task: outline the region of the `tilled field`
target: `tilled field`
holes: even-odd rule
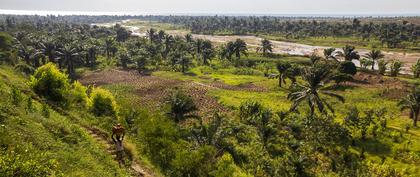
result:
[[[141,99],[140,104],[151,109],[159,109],[163,107],[166,100],[173,89],[177,88],[185,90],[194,100],[199,108],[199,114],[203,116],[210,116],[215,112],[226,112],[229,110],[218,103],[216,99],[206,94],[211,89],[218,89],[218,87],[195,82],[187,82],[152,76],[148,76],[142,75],[135,71],[108,70],[106,71],[100,71],[87,74],[79,81],[85,85],[93,85],[98,86],[112,84],[127,84],[135,87],[135,92]]]

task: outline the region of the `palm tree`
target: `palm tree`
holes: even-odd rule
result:
[[[338,61],[338,58],[336,58],[340,55],[339,54],[336,50],[335,48],[326,48],[328,49],[324,49],[324,53],[323,51],[325,59],[332,59],[336,61]]]
[[[204,40],[203,43],[202,47],[202,51],[201,55],[203,60],[203,64],[205,65],[209,65],[209,62],[210,58],[214,57],[214,49],[212,44],[211,41],[207,40]]]
[[[286,74],[288,69],[292,67],[291,66],[289,63],[285,62],[278,62],[276,66],[279,73],[278,77],[279,81],[278,80],[279,87],[282,87],[282,83],[286,84]]]
[[[273,47],[272,42],[266,39],[263,39],[261,42],[261,47],[259,47],[257,48],[257,52],[261,51],[263,52],[263,56],[267,56],[268,53],[272,53]]]
[[[169,102],[170,109],[169,116],[177,123],[184,120],[188,118],[193,118],[198,117],[192,113],[198,110],[192,98],[186,95],[179,90],[175,90],[170,97],[168,102]]]
[[[381,54],[383,53],[379,50],[377,50],[373,49],[373,50],[366,54],[365,56],[368,60],[369,59],[373,61],[372,66],[372,72],[374,69],[374,67],[377,60],[384,58],[384,54]]]
[[[57,48],[53,41],[51,39],[47,38],[46,41],[38,43],[40,50],[40,51],[43,55],[48,57],[49,62],[56,62],[56,48]]]
[[[399,102],[398,105],[401,109],[401,111],[408,109],[410,110],[410,118],[414,119],[413,120],[413,125],[416,126],[417,126],[417,122],[420,111],[420,93],[419,89],[414,87],[409,95],[408,95]]]
[[[150,41],[150,45],[151,44],[154,42],[156,35],[156,30],[153,28],[152,28],[147,31],[147,35]]]
[[[59,59],[67,66],[67,71],[70,77],[70,78],[75,79],[75,68],[76,60],[78,59],[79,55],[79,53],[78,48],[71,45],[66,45],[64,46],[58,50]]]
[[[30,65],[32,53],[34,53],[34,49],[31,47],[29,47],[25,45],[20,45],[18,51],[18,56],[22,58],[26,63],[28,65]]]
[[[360,59],[360,56],[357,51],[356,51],[354,46],[346,45],[347,46],[343,47],[343,53],[340,52],[339,55],[344,57],[346,61],[352,61],[353,59],[357,60]]]
[[[328,104],[326,100],[320,97],[321,94],[324,95],[336,98],[343,103],[345,99],[341,96],[326,90],[325,84],[329,81],[330,71],[329,67],[317,66],[312,67],[303,69],[302,78],[305,82],[303,85],[295,83],[296,88],[292,89],[290,93],[288,94],[287,98],[293,102],[292,107],[291,105],[290,111],[295,111],[298,106],[306,99],[310,109],[310,115],[313,116],[315,112],[315,107],[317,107],[320,113],[325,113],[325,107],[334,113],[332,106]]]
[[[105,45],[104,47],[107,58],[110,59],[111,54],[113,51],[115,47],[115,39],[111,37],[108,37],[105,41]]]
[[[247,49],[248,51],[246,42],[241,39],[237,39],[234,43],[232,53],[234,53],[237,59],[237,61],[239,61],[242,53],[244,55],[246,56],[248,55],[247,51]]]
[[[419,78],[420,74],[420,59],[418,59],[415,64],[411,67],[413,74],[414,78]]]

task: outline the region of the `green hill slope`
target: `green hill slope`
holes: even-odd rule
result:
[[[57,176],[125,176],[129,175],[128,171],[123,168],[119,168],[117,163],[101,144],[98,143],[74,120],[58,113],[45,104],[39,102],[26,84],[27,80],[24,75],[18,73],[6,66],[0,66],[0,172],[0,176],[46,176],[50,175]]]

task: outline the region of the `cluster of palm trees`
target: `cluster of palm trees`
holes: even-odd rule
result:
[[[382,45],[386,45],[391,48],[402,47],[402,42],[410,42],[414,45],[417,45],[420,32],[420,26],[404,20],[402,23],[389,22],[375,23],[375,19],[370,19],[370,22],[362,22],[358,19],[344,19],[328,21],[324,19],[304,18],[292,17],[237,17],[215,16],[211,17],[207,16],[194,17],[180,16],[160,16],[150,18],[163,22],[172,23],[187,26],[193,33],[204,34],[215,34],[221,32],[225,33],[228,32],[239,35],[244,34],[280,34],[288,38],[323,37],[329,36],[344,37],[351,37],[356,36],[366,40],[374,38],[378,39]]]
[[[248,50],[246,42],[241,39],[237,39],[236,41],[231,41],[224,45],[220,47],[219,54],[220,58],[225,59],[225,58],[237,64],[240,61],[241,55],[249,56],[247,52]],[[234,54],[235,58],[232,57]],[[234,60],[235,59],[237,60]]]

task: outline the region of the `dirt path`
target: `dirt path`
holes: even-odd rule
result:
[[[93,137],[95,141],[104,146],[105,147],[108,154],[112,155],[113,158],[116,162],[117,160],[116,151],[113,142],[109,141],[106,134],[101,133],[100,131],[94,128],[86,128],[85,126],[85,129],[91,137]],[[141,177],[151,177],[156,176],[149,170],[147,170],[140,165],[136,160],[133,160],[130,167],[130,171],[134,176]]]

